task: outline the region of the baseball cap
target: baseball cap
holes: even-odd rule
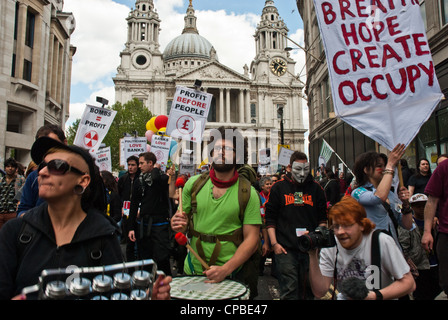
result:
[[[50,149],[56,148],[68,151],[81,156],[89,167],[89,173],[91,181],[85,192],[83,193],[81,205],[85,211],[92,207],[104,212],[107,205],[107,201],[104,184],[100,176],[98,167],[97,167],[93,158],[90,154],[88,150],[82,148],[75,145],[67,145],[56,140],[45,136],[36,139],[31,148],[31,155],[32,159],[36,164],[40,164]]]
[[[55,148],[61,149],[80,155],[84,160],[87,164],[89,168],[89,175],[92,177],[95,173],[95,165],[94,160],[87,150],[79,147],[75,145],[67,145],[47,136],[36,139],[31,149],[31,155],[32,159],[36,164],[40,164],[50,149]]]
[[[426,195],[421,193],[418,193],[411,196],[409,201],[410,203],[421,202],[426,202],[428,199]]]

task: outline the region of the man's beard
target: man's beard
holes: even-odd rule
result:
[[[218,164],[214,162],[212,163],[212,167],[215,171],[220,172],[228,172],[235,169],[234,168],[237,166],[233,163],[222,163]]]

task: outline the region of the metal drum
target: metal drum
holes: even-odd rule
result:
[[[226,279],[219,283],[206,283],[207,278],[203,276],[183,276],[179,277],[174,277],[170,285],[171,287],[171,298],[179,300],[249,300],[250,291],[248,287],[240,282],[234,280]]]

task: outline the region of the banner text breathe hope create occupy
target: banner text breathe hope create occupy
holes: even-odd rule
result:
[[[328,64],[336,76],[343,77],[334,92],[344,105],[351,105],[361,101],[369,101],[373,99],[384,100],[388,98],[390,94],[401,95],[408,93],[415,93],[419,86],[418,82],[423,80],[427,86],[433,86],[435,75],[434,68],[425,34],[421,32],[409,33],[409,24],[413,22],[398,16],[396,13],[405,11],[406,7],[419,5],[417,0],[355,0],[340,0],[331,2],[327,1],[321,2],[321,10],[324,24],[332,28],[336,28],[347,48],[332,52],[328,59]],[[429,59],[419,59],[425,57],[427,55]]]

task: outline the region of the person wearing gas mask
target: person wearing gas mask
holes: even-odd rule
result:
[[[277,268],[277,275],[279,283],[280,299],[285,300],[295,300],[314,299],[308,281],[309,260],[308,253],[300,251],[297,238],[308,232],[312,232],[319,226],[327,227],[326,196],[321,186],[315,181],[310,173],[310,166],[306,154],[297,151],[292,154],[288,168],[289,174],[272,186],[269,198],[265,205],[266,211],[266,225],[273,250],[275,254],[275,261]]]

